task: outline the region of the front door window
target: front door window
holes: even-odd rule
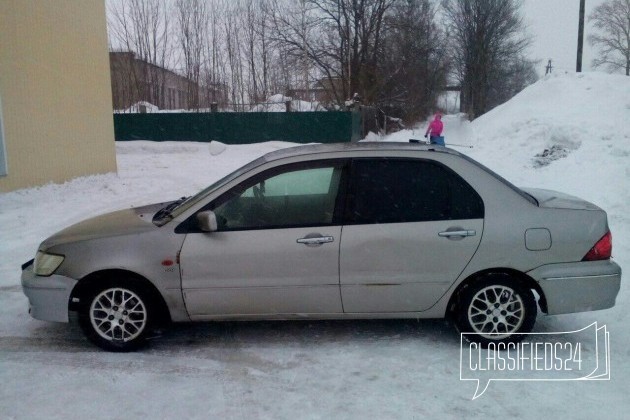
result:
[[[262,229],[313,226],[324,226],[333,224],[336,201],[339,189],[342,168],[334,166],[319,167],[293,170],[260,177],[238,188],[226,197],[219,199],[214,211],[217,216],[219,231]]]

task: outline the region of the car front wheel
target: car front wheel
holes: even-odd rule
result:
[[[460,332],[473,334],[466,334],[466,338],[484,345],[491,343],[508,342],[517,342],[523,338],[523,334],[531,331],[535,322],[537,311],[536,301],[530,289],[506,275],[492,275],[484,279],[470,284],[462,293],[457,315],[457,325]]]
[[[94,289],[89,295],[85,303],[81,308],[79,314],[79,324],[86,335],[90,340],[103,349],[121,352],[135,350],[144,344],[149,333],[153,320],[154,313],[148,295],[140,287],[111,284]]]

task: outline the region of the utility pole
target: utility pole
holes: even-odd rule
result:
[[[578,29],[578,36],[577,53],[576,72],[582,72],[582,57],[583,49],[584,27],[585,0],[580,0],[579,22]]]

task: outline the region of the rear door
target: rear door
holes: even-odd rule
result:
[[[471,259],[479,245],[483,229],[483,203],[480,197],[461,177],[444,165],[433,161],[416,159],[355,159],[352,165],[340,254],[340,281],[344,313],[376,313],[422,311],[431,308],[457,278]]]

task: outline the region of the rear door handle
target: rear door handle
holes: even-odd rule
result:
[[[324,236],[308,237],[308,236],[303,238],[297,239],[296,243],[303,244],[309,246],[314,246],[321,245],[321,244],[334,242],[334,238],[331,236]]]
[[[477,231],[473,230],[454,230],[452,231],[446,231],[440,232],[437,234],[441,237],[451,238],[452,237],[462,237],[475,236]]]

